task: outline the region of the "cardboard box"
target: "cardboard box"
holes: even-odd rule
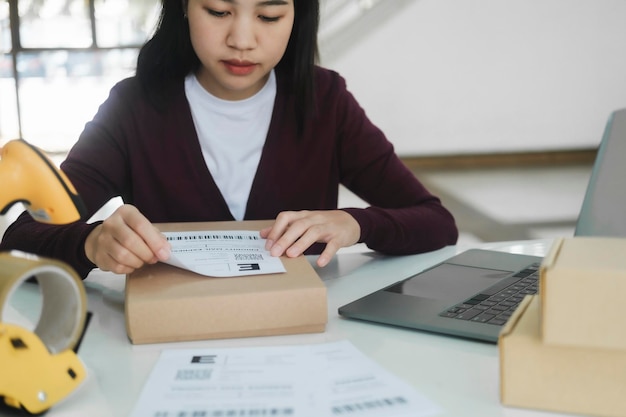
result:
[[[550,411],[613,417],[626,416],[626,351],[549,345],[543,344],[540,332],[540,299],[536,296],[527,296],[506,324],[499,336],[501,400],[504,405],[545,410]]]
[[[542,263],[539,292],[542,305],[542,334],[544,343],[548,344],[618,349],[626,350],[626,326],[622,325],[624,299],[626,295],[626,238],[573,237],[556,240]]]
[[[221,278],[211,278],[161,263],[144,267],[127,276],[125,305],[127,333],[132,343],[137,344],[177,341],[324,332],[327,321],[327,306],[326,287],[305,257],[301,256],[297,258],[281,258],[287,273]],[[270,223],[262,221],[240,222],[174,223],[155,225],[162,231],[226,230],[258,230]]]

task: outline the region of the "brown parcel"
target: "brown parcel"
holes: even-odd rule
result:
[[[624,297],[626,293],[626,238],[574,237],[557,239],[542,263],[540,282],[542,317],[542,335],[544,343],[549,344],[621,349],[626,351],[626,327],[622,324]]]
[[[305,257],[301,256],[297,258],[281,258],[287,273],[223,278],[210,278],[161,263],[144,267],[127,276],[125,305],[127,333],[132,343],[137,344],[194,340],[324,332],[327,321],[327,310],[326,287]],[[260,221],[238,222],[172,223],[155,225],[162,231],[228,230],[259,230],[270,222]]]
[[[547,345],[543,343],[540,334],[540,301],[538,296],[527,296],[504,327],[499,337],[501,402],[510,406],[589,415],[615,417],[626,416],[626,351]]]

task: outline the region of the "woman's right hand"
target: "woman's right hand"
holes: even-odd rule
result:
[[[137,208],[131,205],[122,205],[108,218],[94,229],[88,236],[85,242],[85,252],[88,259],[103,271],[111,271],[118,274],[128,274],[146,264],[153,264],[159,261],[166,261],[170,255],[170,245],[163,234],[155,227],[149,221]]]

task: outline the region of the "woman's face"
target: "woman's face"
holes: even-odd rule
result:
[[[187,11],[192,45],[202,65],[196,75],[203,87],[213,95],[226,100],[241,100],[252,96],[264,86],[272,69],[278,64],[286,49],[294,22],[294,0],[189,0]]]

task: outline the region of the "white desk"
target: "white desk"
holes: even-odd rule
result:
[[[555,416],[559,414],[503,407],[499,400],[499,372],[498,351],[496,345],[464,340],[340,318],[337,312],[338,307],[362,296],[407,277],[468,248],[464,247],[450,247],[428,254],[400,257],[385,257],[371,252],[357,253],[348,251],[339,254],[329,266],[317,270],[328,288],[328,324],[325,333],[314,334],[143,345],[132,345],[126,335],[124,315],[124,277],[95,270],[85,281],[88,295],[88,309],[94,314],[78,354],[88,369],[88,377],[84,384],[67,399],[50,410],[46,416],[109,417],[125,417],[131,412],[146,380],[162,349],[307,344],[347,339],[369,357],[412,385],[444,410],[442,416],[484,417],[499,416]],[[479,245],[483,248],[543,256],[551,245],[550,239],[524,242],[507,242]]]

